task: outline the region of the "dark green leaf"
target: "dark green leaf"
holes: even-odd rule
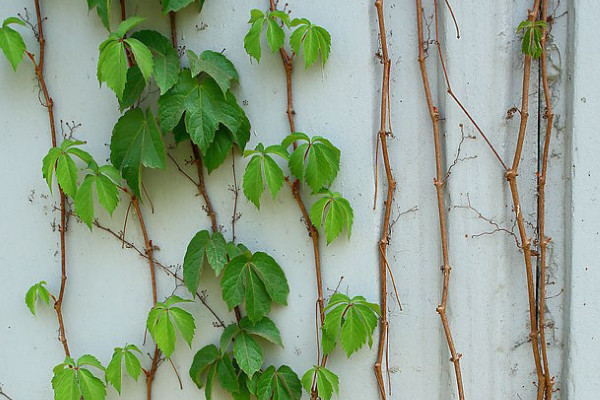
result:
[[[258,400],[300,400],[302,393],[302,388],[301,383],[297,375],[290,367],[284,365],[277,369],[276,371],[274,366],[268,367],[263,373],[258,383]]]
[[[135,104],[142,94],[146,86],[146,82],[138,66],[133,66],[127,70],[127,76],[125,86],[122,97],[119,101],[119,105],[121,110],[123,110],[132,106]]]
[[[274,322],[267,317],[265,317],[253,324],[248,317],[244,317],[240,322],[240,328],[247,333],[253,335],[258,336],[272,343],[277,344],[283,347],[283,344],[281,338],[280,333]]]
[[[216,346],[212,345],[209,345],[204,347],[195,354],[194,359],[189,372],[191,378],[196,384],[200,388],[204,387],[204,382],[203,375],[221,356]]]
[[[231,358],[229,356],[225,356],[220,359],[217,363],[217,376],[222,387],[229,392],[232,393],[239,391],[239,387],[237,375],[233,366]]]
[[[165,93],[176,84],[179,78],[179,74],[180,70],[178,53],[173,47],[170,40],[157,31],[151,30],[142,30],[134,33],[131,37],[137,39],[148,47],[152,51],[154,58],[154,68],[153,70],[154,78],[162,94]]]
[[[183,264],[184,274],[184,281],[188,289],[193,295],[197,291],[203,267],[205,263],[211,266],[218,276],[224,267],[227,260],[227,251],[225,239],[219,232],[214,233],[211,237],[208,231],[204,230],[197,233],[188,245]]]
[[[188,50],[187,53],[193,78],[201,73],[205,73],[215,80],[224,95],[226,95],[230,88],[232,80],[238,82],[238,74],[233,64],[223,54],[208,50],[204,51],[199,58],[193,51]]]
[[[209,174],[220,166],[224,162],[231,150],[233,143],[233,139],[228,129],[221,125],[217,131],[214,140],[204,156],[203,160]]]
[[[237,363],[242,370],[250,377],[252,377],[254,373],[258,371],[262,365],[263,359],[262,351],[260,347],[252,337],[242,332],[237,336],[233,346],[234,355]]]

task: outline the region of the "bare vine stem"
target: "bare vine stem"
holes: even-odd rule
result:
[[[383,357],[385,353],[387,361],[386,343],[388,339],[387,298],[387,248],[389,240],[390,219],[393,196],[396,184],[392,174],[388,151],[387,138],[388,133],[386,123],[390,116],[388,115],[389,105],[390,75],[391,64],[388,52],[383,5],[383,0],[375,0],[375,6],[377,11],[379,30],[379,34],[381,42],[383,65],[383,71],[381,95],[380,124],[379,136],[378,140],[381,142],[382,156],[386,174],[387,182],[387,193],[380,240],[378,244],[380,255],[380,280],[381,310],[380,333],[377,360],[374,365],[374,369],[380,393],[381,398],[385,400],[386,396],[385,385],[382,370]]]
[[[538,333],[537,308],[535,294],[531,247],[531,239],[527,236],[516,178],[518,174],[518,168],[522,152],[526,131],[528,119],[529,91],[532,58],[529,54],[525,54],[523,75],[522,92],[522,101],[520,113],[520,123],[516,148],[511,168],[506,173],[506,178],[510,185],[511,195],[525,261],[526,277],[529,304],[530,326],[530,337],[532,345],[533,355],[538,381],[537,390],[537,400],[542,400],[544,395],[545,383],[544,374],[540,357],[540,352],[538,342]],[[535,0],[533,7],[528,13],[528,20],[533,23],[535,20],[540,8],[540,0]]]
[[[546,26],[544,26],[541,41],[542,53],[540,61],[541,75],[546,108],[545,113],[546,123],[546,128],[543,151],[541,172],[538,179],[538,226],[539,244],[540,248],[538,262],[541,276],[539,284],[539,330],[542,360],[544,369],[545,397],[546,400],[551,400],[554,383],[554,378],[551,378],[549,367],[545,334],[545,308],[546,286],[546,252],[548,243],[551,239],[545,235],[545,187],[547,175],[549,151],[553,121],[554,116],[552,107],[551,96],[548,80],[547,71],[547,59],[546,46],[548,31]],[[548,4],[548,0],[542,0],[542,5],[541,18],[544,23],[548,24],[548,17],[547,12]]]
[[[440,129],[439,123],[440,117],[438,110],[434,105],[429,82],[425,60],[423,21],[423,12],[421,0],[416,0],[418,35],[418,47],[419,57],[418,57],[429,114],[431,119],[433,132],[436,164],[436,176],[433,181],[436,189],[438,208],[438,213],[443,262],[442,270],[443,272],[443,282],[442,299],[436,310],[440,316],[449,350],[451,354],[450,360],[454,366],[459,399],[464,400],[464,393],[460,363],[461,354],[456,351],[454,342],[447,315],[447,309],[449,286],[450,273],[451,269],[449,261],[448,243],[445,210],[443,194],[444,176],[442,169],[442,159]]]
[[[48,115],[52,146],[57,147],[57,137],[55,120],[54,115],[54,104],[47,87],[44,74],[45,48],[46,43],[43,25],[44,18],[42,16],[40,2],[39,0],[34,0],[35,6],[38,32],[36,36],[39,43],[40,54],[37,62],[33,53],[26,51],[26,54],[33,64],[36,76],[43,94]],[[70,352],[67,340],[62,308],[66,287],[67,276],[66,269],[66,231],[67,227],[66,210],[66,196],[59,185],[60,201],[60,224],[58,229],[60,237],[61,271],[61,281],[58,298],[53,296],[54,302],[54,308],[56,313],[59,326],[59,339],[63,347],[65,355],[70,357]]]

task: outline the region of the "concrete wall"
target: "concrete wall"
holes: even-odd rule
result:
[[[552,139],[547,201],[547,232],[551,237],[547,297],[547,332],[551,369],[558,381],[555,399],[592,399],[598,391],[597,373],[600,357],[597,329],[600,306],[596,292],[600,277],[593,251],[599,247],[597,191],[598,139],[593,118],[598,109],[596,67],[599,62],[595,30],[600,11],[591,1],[553,1],[550,9],[555,18],[549,47],[551,88],[556,116]],[[515,229],[510,194],[499,164],[460,110],[446,94],[443,79],[433,78],[434,99],[443,117],[445,165],[459,159],[449,179],[446,194],[452,273],[448,313],[461,359],[467,399],[531,399],[535,392],[535,373],[528,336],[528,313],[523,258],[510,231]],[[418,68],[414,1],[387,1],[385,11],[392,62],[391,100],[392,120],[391,160],[398,185],[393,206],[393,231],[388,254],[402,300],[402,312],[389,292],[391,398],[456,399],[454,377],[436,308],[441,294],[441,255],[437,227],[432,136]],[[0,58],[0,185],[2,192],[0,243],[0,384],[13,400],[50,399],[52,367],[63,359],[52,309],[41,306],[35,319],[28,313],[23,300],[27,288],[43,278],[54,292],[60,284],[56,201],[40,176],[41,160],[49,148],[47,114],[38,102],[38,89],[30,67],[24,63],[14,74],[5,59]],[[352,201],[355,217],[353,236],[322,247],[325,292],[329,296],[344,276],[339,290],[379,300],[377,245],[382,209],[373,210],[375,150],[381,71],[378,59],[378,26],[372,1],[292,1],[293,12],[329,29],[333,38],[331,58],[324,70],[297,68],[294,77],[297,130],[326,136],[342,149],[341,171],[334,187]],[[107,364],[115,346],[143,342],[145,318],[151,302],[147,262],[107,233],[97,229],[92,232],[72,218],[68,233],[68,287],[63,311],[73,354],[93,353]],[[516,27],[526,16],[530,1],[505,1],[452,2],[462,35],[458,41],[449,13],[441,14],[441,34],[453,89],[507,161],[512,159],[519,117],[507,118],[507,110],[521,102],[522,59]],[[120,113],[113,93],[96,82],[97,47],[107,34],[83,0],[46,1],[47,77],[59,120],[81,123],[75,134],[99,160],[107,158],[111,130]],[[275,309],[271,315],[281,329],[285,348],[268,347],[267,363],[291,365],[299,374],[315,363],[314,318],[316,293],[311,245],[290,194],[284,190],[274,202],[265,195],[260,212],[241,196],[236,235],[248,248],[270,252],[284,268],[291,287],[288,307]],[[208,0],[202,15],[188,10],[179,14],[180,42],[193,51],[224,50],[240,72],[240,86],[235,90],[252,123],[251,144],[277,142],[287,134],[284,73],[278,55],[265,54],[260,64],[251,63],[242,46],[250,8],[267,8],[266,0]],[[155,209],[146,201],[143,209],[159,262],[178,268],[192,234],[210,226],[194,187],[168,159],[167,171],[146,171],[143,175]],[[182,392],[169,364],[160,367],[154,389],[156,399],[189,399],[200,395],[186,374],[195,351],[221,336],[208,310],[197,304],[193,308],[198,328],[191,351],[180,342],[173,358],[185,384]],[[337,351],[328,364],[341,378],[340,399],[378,399],[372,367],[376,351],[364,348],[349,361]],[[535,182],[540,140],[545,124],[531,117],[518,180],[526,220],[535,228],[537,217]],[[230,219],[233,206],[231,159],[206,179],[225,237],[231,237]],[[130,2],[128,11],[150,17],[146,25],[169,32],[155,1]],[[234,320],[222,302],[217,280],[204,274],[207,302],[227,321]],[[127,207],[124,201],[112,218],[101,211],[99,221],[114,230],[121,231]],[[0,18],[33,9],[33,1],[0,3]],[[159,273],[159,298],[186,291],[165,274]],[[125,379],[124,398],[144,398],[145,385]],[[540,106],[539,79],[532,79],[530,102],[532,116]],[[140,230],[132,218],[127,227],[126,237],[140,247],[143,243]],[[431,78],[440,75],[438,59],[432,42],[427,61]],[[182,164],[191,156],[188,146],[169,147],[169,153]],[[244,161],[238,158],[236,175],[240,183]],[[425,14],[431,23],[432,2],[425,2]],[[466,137],[457,158],[462,126]],[[119,397],[110,388],[108,399]]]

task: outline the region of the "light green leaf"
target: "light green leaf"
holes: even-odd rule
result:
[[[193,77],[195,77],[201,73],[205,73],[215,80],[224,95],[226,95],[231,86],[231,82],[239,79],[238,74],[233,64],[223,54],[208,50],[204,51],[199,58],[193,51],[188,50],[187,53],[190,63],[190,67]]]
[[[267,18],[267,31],[266,29],[267,42],[272,52],[276,52],[283,47],[285,39],[285,34],[282,28],[274,18]]]
[[[36,310],[36,304],[38,296],[43,301],[48,305],[50,300],[50,296],[49,291],[45,288],[46,283],[45,281],[41,281],[30,288],[27,292],[25,297],[25,301],[27,306],[33,315],[35,316]]]
[[[178,330],[181,335],[191,348],[191,342],[193,338],[195,331],[195,322],[193,316],[189,312],[177,307],[173,307],[169,309],[172,318]]]
[[[205,263],[211,266],[218,276],[224,267],[227,260],[227,251],[225,239],[219,232],[214,233],[211,237],[208,231],[204,230],[197,233],[188,245],[183,264],[185,285],[192,294],[195,294],[198,289],[201,274]]]
[[[106,369],[105,376],[106,382],[112,384],[119,394],[121,394],[122,376],[122,365],[123,349],[118,347],[114,349],[113,355]]]
[[[103,382],[99,378],[95,376],[88,370],[84,368],[80,368],[78,371],[77,376],[82,395],[85,400],[104,400],[106,396],[106,388]]]
[[[113,165],[122,171],[123,176],[137,197],[141,197],[141,177],[142,165],[151,168],[165,168],[165,152],[161,134],[156,123],[155,118],[151,110],[147,109],[145,115],[142,110],[135,108],[127,111],[119,120],[115,126],[111,140],[111,161]]]
[[[246,168],[243,178],[243,191],[246,198],[255,204],[257,208],[260,208],[260,199],[264,189],[262,167],[262,157],[256,156],[251,159]]]
[[[261,348],[251,336],[242,332],[237,336],[233,346],[233,350],[236,361],[240,368],[248,377],[252,377],[254,373],[258,371],[262,365],[263,361],[263,357]]]
[[[119,199],[118,187],[113,180],[104,174],[101,174],[97,176],[95,181],[97,194],[100,204],[108,211],[111,216],[113,212],[117,206]]]
[[[111,0],[87,0],[88,8],[90,11],[94,8],[96,8],[97,13],[106,29],[110,31],[110,20]]]
[[[4,53],[14,70],[16,71],[18,65],[22,60],[25,53],[26,47],[25,43],[21,35],[16,31],[9,27],[9,25],[14,23],[25,26],[25,23],[21,20],[15,17],[11,17],[4,20],[2,27],[0,30],[0,47]]]
[[[147,19],[137,16],[133,16],[120,23],[119,27],[117,29],[116,33],[120,38],[124,38],[125,35],[133,28],[141,23]]]
[[[195,328],[195,323],[191,314],[180,308],[171,306],[174,304],[185,301],[177,296],[170,296],[164,303],[160,302],[155,305],[148,315],[147,324],[147,328],[160,350],[169,358],[174,350],[176,340],[176,336],[175,325],[185,341],[190,344],[194,334]]]
[[[261,54],[262,53],[261,46],[261,38],[263,27],[265,22],[265,18],[258,18],[252,22],[252,25],[244,39],[244,47],[247,53],[258,62],[260,62]]]
[[[100,362],[95,356],[89,354],[85,354],[80,357],[77,361],[77,366],[79,367],[86,366],[86,365],[95,367],[103,371],[105,370],[105,369]]]
[[[277,163],[269,155],[265,155],[263,159],[263,164],[265,176],[268,188],[272,195],[274,200],[275,199],[285,180],[283,172]]]
[[[97,74],[100,83],[105,82],[115,93],[118,99],[122,98],[126,83],[128,66],[124,43],[112,38],[100,45],[100,51]]]
[[[58,183],[65,194],[73,198],[74,198],[77,192],[77,173],[78,173],[76,165],[72,158],[67,154],[63,153],[59,158],[57,163],[56,170],[56,174]]]
[[[146,82],[150,77],[154,68],[153,56],[151,52],[145,44],[138,40],[134,38],[129,38],[124,40],[125,41],[133,53],[136,64],[139,68]]]
[[[42,169],[44,178],[46,180],[51,192],[52,192],[52,180],[56,163],[59,157],[61,157],[62,153],[61,149],[57,148],[58,147],[54,147],[49,150],[48,154],[44,157]]]
[[[87,175],[83,182],[80,186],[75,197],[75,212],[88,227],[92,231],[92,224],[94,217],[93,187],[96,178],[92,175]]]
[[[62,364],[54,368],[54,375],[52,379],[52,385],[54,392],[54,400],[80,400],[81,394],[77,380],[77,375],[75,369],[69,368],[65,368]]]

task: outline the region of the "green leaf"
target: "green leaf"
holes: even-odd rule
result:
[[[141,372],[141,364],[139,359],[133,351],[135,351],[141,354],[141,351],[134,345],[128,345],[125,349],[125,361],[126,369],[129,375],[136,381],[137,381]]]
[[[518,25],[517,32],[523,30],[522,49],[522,53],[530,56],[534,58],[539,58],[542,54],[543,49],[542,48],[541,41],[546,25],[544,21],[535,21],[525,20]]]
[[[174,12],[178,11],[187,6],[195,1],[196,0],[163,0],[162,2],[163,10],[163,14],[166,15],[170,12]]]
[[[126,81],[123,93],[122,98],[118,99],[121,111],[134,105],[141,95],[146,87],[146,82],[138,66],[133,66],[127,70],[127,74]]]
[[[322,64],[324,66],[329,57],[331,46],[331,36],[327,30],[319,26],[311,24],[307,19],[296,19],[292,22],[292,26],[297,26],[290,38],[290,44],[294,53],[299,54],[302,49],[305,60],[305,68],[307,68],[316,62],[320,53],[321,54]]]
[[[185,111],[185,126],[193,142],[199,147],[203,154],[207,154],[208,148],[213,141],[219,124],[231,125],[232,120],[238,121],[239,110],[229,104],[223,96],[219,87],[213,79],[206,78],[199,84],[197,79],[193,79],[189,70],[183,70],[177,84],[159,99],[159,115],[163,129],[168,131],[174,129]]]
[[[52,192],[52,180],[54,173],[55,166],[58,159],[62,155],[62,151],[58,147],[54,147],[49,150],[48,154],[44,157],[42,169],[44,178],[46,180],[51,192]]]
[[[97,175],[95,180],[96,186],[96,190],[99,201],[102,207],[106,209],[111,216],[118,204],[119,200],[118,186],[110,177],[102,173]],[[110,168],[114,169],[114,167],[110,166],[105,166]],[[118,174],[118,171],[115,172]]]
[[[194,359],[189,371],[189,374],[192,380],[198,387],[200,389],[204,386],[205,382],[203,378],[205,373],[215,362],[219,360],[221,356],[217,347],[211,344],[206,346],[201,349],[195,354]]]
[[[310,395],[312,388],[313,379],[316,380],[317,386],[317,391],[320,398],[324,400],[330,400],[334,391],[339,395],[339,379],[336,374],[321,366],[315,366],[304,373],[302,380],[302,385]]]
[[[87,400],[104,400],[106,396],[106,388],[103,382],[83,366],[88,365],[103,368],[94,356],[88,355],[84,355],[78,360],[77,367],[71,358],[67,357],[63,363],[58,365],[53,369],[54,375],[52,382],[55,400],[80,400],[81,397]]]
[[[244,317],[240,322],[240,328],[245,332],[252,335],[260,337],[272,343],[277,344],[283,347],[283,344],[281,338],[280,333],[274,322],[267,317],[265,317],[253,324],[248,317]]]
[[[271,300],[278,304],[286,305],[289,288],[284,272],[274,259],[265,253],[258,252],[253,255],[243,254],[231,260],[225,268],[221,283],[224,299],[231,310],[245,299],[249,319],[253,322],[257,322],[269,312],[271,305]]]
[[[315,193],[324,187],[329,186],[335,179],[339,170],[340,156],[340,151],[327,140],[318,136],[314,136],[309,144],[300,144],[289,157],[289,167],[291,172],[300,180],[304,180]],[[284,140],[284,146],[291,144],[290,139]]]
[[[124,38],[125,35],[133,28],[141,23],[147,19],[137,16],[133,16],[120,23],[119,27],[117,29],[116,34],[117,34],[119,38]]]
[[[93,187],[96,178],[92,175],[87,175],[83,182],[80,186],[75,198],[75,212],[88,227],[91,231],[94,217]]]
[[[160,350],[169,358],[174,350],[176,340],[176,336],[175,325],[184,339],[191,347],[191,341],[194,335],[195,327],[195,323],[192,315],[186,311],[178,307],[174,307],[171,305],[186,301],[176,296],[170,296],[164,303],[160,302],[155,305],[148,315],[147,324],[147,328]]]
[[[261,46],[261,38],[263,27],[265,22],[264,13],[262,18],[258,18],[253,21],[252,20],[257,14],[255,13],[250,20],[252,24],[249,30],[244,39],[244,47],[247,53],[258,62],[260,62],[261,54],[262,53]]]
[[[46,282],[41,280],[40,282],[32,286],[27,292],[25,297],[25,301],[27,306],[33,315],[35,316],[36,310],[36,304],[38,296],[43,301],[49,306],[50,296],[49,291],[45,288]]]
[[[156,123],[155,117],[151,110],[147,109],[145,115],[142,110],[135,108],[127,111],[118,121],[114,128],[110,146],[111,150],[110,158],[113,165],[122,171],[123,176],[137,197],[141,197],[141,177],[142,165],[151,168],[165,168],[165,152],[161,134]]]
[[[77,173],[78,173],[76,165],[72,158],[68,154],[64,153],[58,158],[56,169],[56,174],[58,183],[65,194],[71,197],[75,197],[77,190]]]
[[[282,28],[274,18],[268,18],[267,23],[267,31],[266,29],[267,42],[272,52],[276,52],[283,47],[285,39],[285,34]]]
[[[26,47],[25,43],[21,35],[16,31],[9,27],[10,24],[17,24],[25,26],[25,23],[21,20],[15,17],[11,17],[4,20],[2,27],[0,30],[0,47],[4,53],[14,70],[16,71],[18,65],[22,60],[25,53]]]
[[[263,148],[261,143],[256,148],[254,152],[247,152],[247,154],[252,154],[253,156],[246,168],[243,179],[243,190],[246,197],[255,204],[257,208],[260,208],[260,200],[264,190],[263,171],[268,188],[274,199],[283,185],[285,178],[283,172],[279,166],[274,160]],[[271,146],[267,149],[273,154],[279,154],[283,149]]]
[[[243,191],[246,198],[254,203],[258,209],[260,206],[260,199],[264,189],[262,167],[262,157],[258,156],[252,158],[246,167],[243,179]]]
[[[208,50],[204,51],[199,58],[193,51],[188,50],[187,53],[190,64],[190,69],[194,78],[201,73],[205,73],[215,80],[224,95],[226,95],[231,86],[231,82],[239,79],[238,74],[233,64],[223,54]]]
[[[100,45],[100,52],[97,73],[100,84],[104,82],[114,91],[118,99],[122,98],[126,83],[128,66],[124,43],[114,39],[109,39]]]
[[[147,46],[140,41],[134,38],[129,38],[124,40],[129,47],[133,53],[136,64],[139,68],[146,82],[150,77],[154,68],[154,64],[152,52],[148,48]]]
[[[225,160],[232,149],[233,139],[228,129],[221,125],[217,131],[214,140],[207,150],[206,154],[204,156],[203,160],[209,174],[219,167]]]
[[[242,332],[237,336],[233,346],[233,350],[236,361],[240,368],[248,377],[252,377],[254,373],[258,371],[262,365],[263,359],[262,350],[256,341],[250,336]]]
[[[226,390],[231,393],[238,392],[240,389],[236,372],[233,365],[231,358],[227,356],[220,359],[217,363],[217,376],[222,387]]]
[[[356,296],[350,300],[346,295],[335,294],[331,299],[326,309],[325,323],[323,329],[323,350],[326,355],[334,348],[339,333],[341,345],[348,357],[354,352],[360,349],[368,339],[369,347],[372,345],[372,334],[377,324],[379,313],[379,307],[373,303],[368,303],[364,297],[360,296]]]
[[[324,216],[324,226],[326,235],[327,243],[330,243],[339,236],[345,225],[348,232],[348,237],[350,237],[353,219],[353,211],[348,200],[344,199],[339,193],[332,193],[327,190],[327,195],[319,200],[311,207],[310,214],[311,222],[319,229],[323,222]]]
[[[202,271],[205,264],[210,265],[218,276],[225,266],[227,259],[227,250],[225,240],[221,233],[216,232],[211,236],[208,231],[204,230],[197,233],[188,245],[184,259],[183,267],[184,281],[185,285],[192,294],[195,294],[198,288]]]
[[[176,84],[179,78],[180,67],[177,50],[173,48],[171,41],[157,31],[151,30],[142,30],[134,33],[131,37],[137,39],[145,45],[152,51],[154,58],[154,66],[153,73],[155,81],[160,89],[161,95],[165,93]]]
[[[229,324],[224,330],[221,336],[220,341],[220,350],[223,355],[226,353],[234,337],[240,332],[240,327],[236,324]]]
[[[122,374],[122,365],[123,349],[118,347],[114,349],[113,355],[106,369],[105,376],[106,382],[112,384],[119,394],[121,394]]]
[[[301,383],[297,375],[290,367],[283,365],[276,370],[274,366],[268,367],[262,374],[258,383],[258,400],[300,400],[302,396],[302,388]]]
[[[54,392],[54,400],[80,400],[81,394],[77,380],[77,375],[75,369],[69,368],[57,368],[64,366],[62,364],[54,368],[54,375],[52,379],[52,385]]]
[[[212,388],[217,372],[217,362],[210,367],[207,375],[205,392],[205,396],[207,400],[211,400],[212,398]]]
[[[111,0],[87,0],[88,8],[90,11],[94,8],[96,8],[97,13],[106,29],[110,31],[110,20]]]
[[[82,395],[85,400],[104,400],[106,396],[106,388],[103,382],[97,377],[92,374],[89,370],[80,368],[78,371],[77,376]]]

